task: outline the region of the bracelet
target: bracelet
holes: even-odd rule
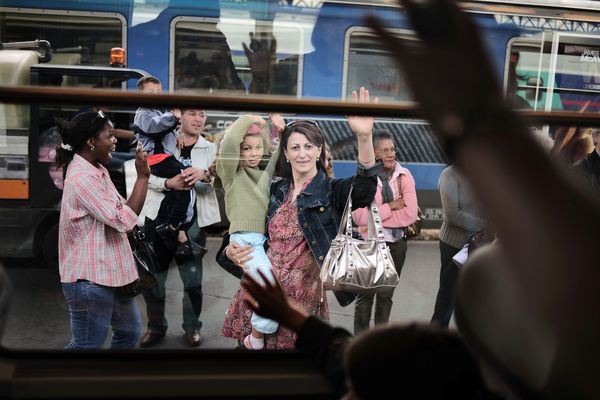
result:
[[[365,162],[361,161],[358,157],[357,160],[360,164],[364,166],[364,165],[375,162],[376,160],[376,158],[374,158],[371,160],[367,162]]]

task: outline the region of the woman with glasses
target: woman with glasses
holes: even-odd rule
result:
[[[59,228],[59,265],[62,288],[70,311],[72,338],[66,349],[101,349],[111,327],[112,331],[111,349],[130,349],[136,346],[140,331],[141,317],[133,298],[120,295],[118,288],[134,282],[138,276],[127,234],[135,225],[145,200],[150,172],[145,153],[139,145],[136,151],[135,162],[137,178],[131,195],[127,201],[118,193],[103,164],[111,160],[116,144],[113,125],[103,112],[82,112],[61,128],[62,143],[57,147],[57,162],[65,172],[64,188],[61,205]]]
[[[332,239],[336,236],[344,208],[352,186],[352,201],[354,207],[365,207],[372,201],[376,190],[376,177],[378,166],[375,161],[372,139],[373,117],[348,117],[349,124],[358,141],[358,166],[356,175],[345,179],[328,178],[324,170],[325,144],[323,133],[315,121],[300,120],[288,124],[282,134],[278,161],[275,175],[282,178],[271,183],[271,194],[267,213],[266,228],[268,239],[268,254],[275,275],[288,295],[307,312],[324,319],[329,317],[327,298],[320,283],[320,267],[329,249]],[[223,336],[234,338],[241,342],[250,332],[249,321],[252,311],[243,300],[247,297],[244,289],[240,288],[229,306],[222,331]],[[280,325],[274,333],[265,337],[265,347],[269,349],[293,349],[295,344],[296,334]],[[232,242],[219,257],[219,263],[227,263],[228,259],[242,268],[252,257],[252,248]],[[359,93],[353,92],[353,100],[363,103],[369,103],[369,92],[362,87]],[[351,293],[335,292],[336,296],[341,305],[350,304],[355,297]]]
[[[377,203],[384,230],[384,237],[390,251],[398,275],[400,275],[405,259],[407,250],[407,244],[404,227],[408,226],[416,221],[418,209],[415,182],[409,170],[401,166],[396,160],[396,150],[393,137],[388,130],[376,130],[373,135],[373,142],[375,157],[383,161],[383,167],[377,173],[378,180],[377,191],[375,198]],[[374,294],[361,294],[357,296],[354,318],[354,334],[368,329],[374,301],[375,305],[374,324],[380,324],[387,323],[391,312],[394,288]],[[367,238],[368,212],[366,208],[361,208],[354,211],[352,215],[361,235]]]

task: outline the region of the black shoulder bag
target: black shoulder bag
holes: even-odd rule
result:
[[[122,295],[129,297],[134,297],[146,290],[150,289],[157,285],[157,258],[152,245],[147,239],[143,231],[136,225],[128,234],[128,236],[137,270],[139,278],[128,284],[119,288]]]

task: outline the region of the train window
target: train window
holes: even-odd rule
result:
[[[124,47],[125,20],[120,14],[112,13],[85,12],[23,9],[0,8],[0,42],[14,42],[29,41],[38,39],[49,41],[52,45],[54,60],[50,63],[61,64],[108,65],[111,47]]]
[[[543,110],[597,111],[597,98],[600,94],[600,38],[585,34],[557,32],[546,32],[535,38],[519,38],[511,41],[507,54],[505,76],[505,87],[509,98],[517,108],[529,108]]]
[[[598,111],[600,92],[600,39],[596,36],[556,32],[553,34],[551,55],[555,60],[555,67],[550,69],[550,76],[549,80],[551,84],[550,91],[556,93],[560,96],[563,109],[574,111]]]
[[[217,22],[183,17],[174,21],[174,59],[172,59],[171,87],[177,89],[202,89],[212,91],[245,92],[296,96],[298,92],[299,71],[301,70],[303,37],[301,28],[292,24],[279,24],[275,21],[270,23],[246,19],[222,18]],[[268,63],[246,54],[245,45],[251,53],[270,56]]]
[[[394,61],[373,34],[365,28],[354,28],[349,30],[346,36],[346,50],[344,54],[344,69],[342,91],[342,97],[350,97],[352,92],[361,86],[370,87],[370,92],[385,101],[410,101],[410,96],[403,73],[396,65]],[[398,34],[405,37],[410,37],[409,31],[404,31]]]
[[[505,90],[507,95],[518,108],[532,108],[537,109],[543,102],[543,98],[546,90],[544,82],[547,82],[547,77],[540,73],[539,66],[540,57],[543,56],[540,52],[542,43],[538,40],[533,40],[517,39],[511,43],[508,52],[507,63],[507,67],[505,71]]]

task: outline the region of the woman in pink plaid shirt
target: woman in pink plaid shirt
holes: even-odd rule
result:
[[[112,158],[111,153],[115,148],[116,141],[112,122],[101,111],[80,113],[61,129],[62,142],[57,148],[57,163],[66,171],[59,226],[59,264],[62,287],[69,307],[71,321],[72,339],[65,349],[101,349],[108,334],[109,326],[112,330],[111,349],[127,349],[134,348],[138,340],[141,322],[140,314],[133,299],[119,295],[118,288],[135,281],[138,277],[127,234],[136,224],[145,199],[150,172],[144,151],[138,146],[135,158],[137,179],[129,201],[120,196],[103,165]]]

